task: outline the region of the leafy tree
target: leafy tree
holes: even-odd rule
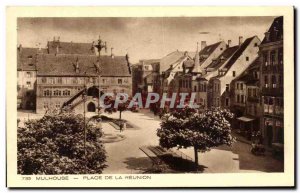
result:
[[[122,116],[122,112],[130,110],[131,111],[136,111],[136,107],[137,108],[134,104],[130,109],[129,106],[130,102],[131,104],[132,99],[129,97],[126,101],[122,103],[118,103],[116,107],[115,103],[116,105],[116,97],[113,97],[109,96],[104,99],[104,104],[106,105],[110,105],[110,107],[103,110],[106,112],[111,113],[119,111],[119,120],[121,121]],[[124,95],[123,97],[121,94],[120,99],[121,100],[123,100]]]
[[[49,113],[40,119],[27,121],[24,127],[18,128],[17,149],[18,147],[18,173],[27,175],[38,174],[91,174],[102,173],[102,170],[106,167],[105,163],[106,159],[106,153],[102,143],[99,139],[103,134],[102,130],[92,121],[87,125],[86,140],[86,155],[84,148],[84,119],[82,115],[76,115],[72,113],[65,112],[57,114],[53,114]]]
[[[175,147],[182,148],[194,147],[195,161],[196,167],[198,164],[198,152],[204,152],[208,151],[212,148],[220,145],[225,144],[230,146],[234,141],[234,139],[231,134],[231,127],[228,121],[229,118],[232,118],[232,114],[227,110],[218,108],[214,108],[206,111],[202,113],[197,112],[196,110],[186,106],[185,108],[172,111],[166,114],[162,117],[161,128],[157,129],[157,134],[159,138],[160,146],[167,148],[171,148]]]

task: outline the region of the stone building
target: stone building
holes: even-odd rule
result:
[[[132,80],[128,61],[125,56],[101,56],[100,61],[98,56],[94,55],[70,54],[39,54],[37,57],[37,78],[36,101],[36,113],[43,113],[51,108],[60,108],[65,105],[69,105],[76,111],[74,112],[82,113],[85,107],[87,111],[96,112],[99,105],[99,83],[100,85],[100,90],[103,94],[107,92],[114,93],[126,93],[130,96],[132,93]],[[84,106],[84,102],[82,99],[82,94],[85,87],[87,87],[87,99]],[[99,80],[99,69],[101,69],[100,74],[101,76]]]
[[[258,46],[261,42],[257,36],[255,36],[248,38],[243,42],[242,37],[239,37],[239,47],[230,58],[218,71],[218,75],[213,77],[209,81],[209,87],[211,90],[208,97],[211,102],[211,106],[215,106],[217,107],[221,106],[225,108],[230,108],[230,82],[244,72],[251,63],[255,60],[258,55]]]
[[[261,130],[260,122],[261,114],[262,116],[261,109],[261,104],[260,81],[260,67],[259,58],[257,57],[251,65],[239,76],[231,82],[230,87],[230,92],[231,102],[230,107],[231,111],[235,114],[235,119],[233,124],[235,129],[246,137],[250,139],[253,132],[257,132]]]
[[[157,84],[159,84],[159,59],[151,59],[147,60],[140,60],[139,63],[132,66],[132,85],[133,95],[136,93],[143,93],[145,94],[149,92],[154,92],[157,87],[156,83]]]
[[[17,49],[17,103],[18,109],[33,110],[35,109],[36,87],[36,75],[37,71],[36,66],[36,60],[37,54],[42,53],[46,51],[45,49],[37,48],[26,48],[21,46],[23,45],[20,45]]]
[[[18,108],[35,110],[38,113],[44,113],[48,110],[54,108],[59,109],[64,106],[68,105],[76,111],[74,112],[83,113],[84,107],[86,111],[96,112],[99,106],[99,94],[107,92],[114,93],[127,93],[130,97],[132,94],[132,85],[131,68],[128,55],[124,56],[114,56],[114,54],[108,55],[101,55],[99,58],[99,53],[94,43],[85,43],[61,42],[58,37],[47,43],[47,48],[26,48],[18,47],[17,63],[18,77]],[[87,100],[83,102],[82,97],[85,87],[87,90]]]
[[[261,81],[261,86],[263,106],[263,116],[262,121],[263,133],[266,144],[270,146],[275,143],[279,144],[283,144],[284,134],[284,118],[283,111],[284,113],[283,86],[283,73],[284,69],[283,52],[283,18],[282,16],[274,19],[274,20],[268,31],[265,34],[265,36],[259,48],[260,61]]]

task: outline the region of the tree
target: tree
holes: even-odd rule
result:
[[[18,128],[17,149],[18,147],[17,157],[18,173],[27,175],[38,174],[99,174],[106,167],[105,163],[106,159],[106,153],[102,143],[99,139],[103,135],[102,128],[97,127],[96,123],[91,121],[87,126],[86,139],[86,154],[84,148],[84,127],[85,123],[82,115],[76,115],[72,113],[64,112],[63,113],[53,114],[49,113],[40,119],[27,121],[24,127]]]
[[[182,109],[178,109],[166,114],[162,117],[161,128],[157,129],[157,134],[159,138],[160,146],[167,148],[171,148],[175,147],[179,148],[183,148],[194,147],[195,161],[196,166],[198,166],[198,152],[204,152],[208,151],[213,147],[225,144],[230,146],[234,141],[234,139],[231,134],[231,127],[228,119],[232,118],[232,114],[228,110],[217,108],[213,108],[202,113],[198,113],[196,110],[187,106]]]
[[[111,113],[119,111],[119,118],[120,128],[121,126],[122,116],[122,112],[129,110],[134,111],[136,111],[136,106],[129,108],[129,105],[132,99],[130,98],[128,98],[125,102],[117,103],[117,105],[115,105],[117,100],[115,99],[117,98],[113,97],[109,96],[111,97],[106,97],[104,100],[104,104],[108,106],[108,105],[111,107],[103,109],[106,112]],[[124,99],[123,96],[120,96],[120,100],[122,100]]]

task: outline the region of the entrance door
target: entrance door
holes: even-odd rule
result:
[[[96,107],[94,103],[92,102],[90,102],[87,107],[88,112],[95,112],[96,111]]]

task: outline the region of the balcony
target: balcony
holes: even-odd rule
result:
[[[262,69],[263,74],[276,73],[283,73],[283,64],[278,65],[277,64],[273,65],[263,66]]]
[[[266,95],[269,96],[283,96],[283,87],[281,86],[282,87],[272,88],[262,88],[262,96]]]

